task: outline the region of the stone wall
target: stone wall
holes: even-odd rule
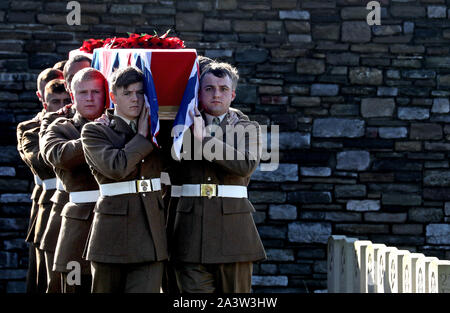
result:
[[[367,11],[363,0],[269,0],[255,1],[231,0],[174,1],[168,0],[81,1],[81,26],[68,26],[66,22],[66,1],[29,1],[7,0],[0,2],[0,115],[2,133],[0,142],[0,292],[23,291],[27,262],[27,251],[24,237],[29,211],[32,176],[16,152],[15,128],[18,122],[32,117],[40,108],[35,93],[37,72],[67,57],[67,52],[80,46],[83,39],[126,36],[126,32],[164,33],[169,28],[200,54],[231,62],[239,68],[241,77],[235,106],[262,124],[280,124],[280,166],[276,172],[255,172],[250,188],[250,198],[256,207],[255,220],[267,251],[268,260],[255,266],[254,287],[255,292],[309,292],[326,288],[326,241],[330,234],[343,234],[425,253],[443,259],[450,259],[450,171],[448,157],[450,150],[449,102],[450,86],[450,11],[450,0],[381,0],[381,25],[369,26],[366,22]]]

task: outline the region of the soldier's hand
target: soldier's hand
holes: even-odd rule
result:
[[[145,137],[147,137],[149,132],[149,110],[145,104],[144,104],[139,117],[138,122],[138,126],[137,124],[138,130],[138,134],[140,134]]]
[[[66,115],[73,104],[71,103],[69,104],[68,104],[59,109],[57,112],[58,115]]]
[[[202,141],[205,135],[205,123],[201,114],[197,107],[194,107],[194,115],[190,110],[189,113],[194,122],[192,126],[193,128],[193,132],[194,136],[197,140]]]
[[[103,125],[108,126],[109,126],[110,122],[110,121],[109,117],[105,114],[102,114],[99,118],[95,119],[94,122],[98,122]]]

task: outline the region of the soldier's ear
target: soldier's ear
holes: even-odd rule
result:
[[[68,93],[70,94],[70,97],[73,104],[74,102],[74,96],[72,92]]]
[[[36,91],[36,96],[38,97],[39,101],[44,102],[42,97],[39,91]]]
[[[46,102],[42,102],[44,108],[46,111],[48,106]]]
[[[234,90],[236,89],[232,90],[232,96],[231,101],[235,101],[234,100],[236,96],[236,90]]]
[[[109,94],[110,98],[112,101],[112,102],[116,104],[114,92],[113,94],[112,90]]]

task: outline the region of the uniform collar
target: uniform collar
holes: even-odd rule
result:
[[[219,116],[214,116],[209,114],[205,112],[204,113],[205,118],[206,122],[206,125],[208,125],[212,124],[213,119],[216,117],[218,117],[220,121],[220,125],[221,124],[228,112],[225,113]]]
[[[134,135],[134,133],[129,125],[123,118],[119,116],[114,114],[114,109],[107,109],[106,113],[111,122],[110,123],[110,127],[116,131],[128,134]]]
[[[125,121],[126,123],[126,124],[130,125],[131,121],[131,120],[128,119],[118,113],[116,109],[114,109],[113,114],[115,116],[119,117]],[[136,123],[137,125],[137,121],[136,119],[134,120]]]
[[[82,115],[78,112],[77,111],[73,117],[74,124],[77,128],[78,127],[82,126],[90,121],[82,116],[80,116]]]

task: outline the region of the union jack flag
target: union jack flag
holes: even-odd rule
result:
[[[92,66],[101,72],[107,78],[109,87],[112,75],[116,69],[129,66],[137,66],[144,74],[145,105],[149,107],[152,139],[154,143],[158,145],[156,138],[160,130],[159,118],[160,114],[167,119],[172,119],[176,112],[173,126],[179,130],[174,134],[173,145],[175,154],[179,159],[183,135],[187,128],[191,126],[193,122],[189,114],[198,104],[199,72],[196,49],[111,49],[99,48],[94,50]],[[115,107],[110,98],[109,107]]]

